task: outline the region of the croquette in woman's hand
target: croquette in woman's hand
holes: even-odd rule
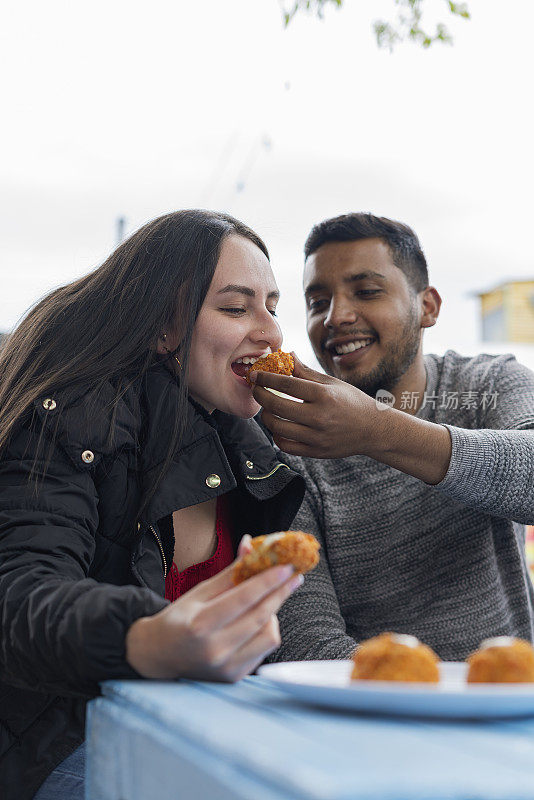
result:
[[[257,537],[252,539],[252,551],[239,560],[234,567],[233,578],[234,583],[238,584],[245,580],[262,571],[276,565],[292,564],[296,573],[304,574],[314,568],[319,561],[319,551],[320,545],[313,535],[298,531],[285,531]]]
[[[253,385],[249,378],[249,374],[251,370],[275,373],[288,376],[293,374],[294,366],[294,358],[290,353],[286,353],[280,350],[274,352],[261,357],[253,364],[249,368],[245,376],[248,384]]]

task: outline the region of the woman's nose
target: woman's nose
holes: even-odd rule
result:
[[[265,317],[258,321],[258,325],[251,337],[255,342],[264,343],[271,347],[272,350],[276,350],[280,348],[282,343],[282,334],[279,325],[272,315],[270,313]]]

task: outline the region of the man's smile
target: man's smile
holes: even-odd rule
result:
[[[330,357],[335,364],[342,365],[347,365],[358,362],[369,350],[378,338],[369,334],[365,335],[356,334],[351,336],[336,337],[326,341],[323,345],[323,349]]]

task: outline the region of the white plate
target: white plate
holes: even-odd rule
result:
[[[350,681],[352,661],[318,661],[284,662],[264,665],[257,670],[259,674],[299,699],[317,706],[392,715],[405,715],[447,718],[502,718],[534,715],[534,683],[514,684],[483,684],[471,685],[466,683],[467,664],[460,662],[440,662],[441,678],[439,684],[409,683],[377,681]]]

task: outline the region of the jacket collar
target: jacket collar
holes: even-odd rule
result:
[[[189,397],[180,448],[174,453],[170,464],[143,514],[145,520],[152,522],[180,508],[199,503],[226,493],[238,487],[257,500],[268,500],[280,492],[282,486],[294,478],[294,473],[278,459],[270,440],[254,419],[242,419],[217,411],[210,415]],[[178,413],[180,397],[178,381],[164,365],[157,365],[148,371],[144,384],[142,402],[144,435],[141,450],[141,466],[143,490],[148,492],[164,462],[168,445],[168,437],[165,433]]]
[[[180,447],[173,455],[168,469],[153,493],[151,489],[163,466],[168,446],[168,432],[179,410],[180,394],[178,381],[163,364],[158,363],[149,369],[143,380],[132,385],[117,405],[114,416],[114,435],[110,436],[111,409],[116,391],[110,382],[96,396],[89,386],[77,386],[40,398],[34,404],[34,412],[40,419],[47,434],[54,437],[78,470],[93,472],[105,457],[113,457],[120,451],[133,455],[143,500],[142,521],[151,523],[177,509],[193,505],[239,488],[245,498],[259,502],[272,499],[292,483],[291,495],[302,498],[303,490],[295,473],[279,460],[269,439],[254,419],[241,419],[219,412],[210,415],[190,398],[186,406],[186,418]],[[254,513],[258,513],[257,506],[253,503]]]

